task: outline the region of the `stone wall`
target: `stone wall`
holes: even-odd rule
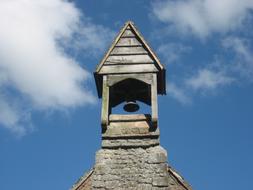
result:
[[[133,189],[144,190],[168,189],[169,180],[168,176],[167,155],[166,151],[160,146],[154,146],[156,147],[144,148],[128,148],[120,149],[122,148],[112,149],[102,149],[97,152],[96,157],[96,162],[93,175],[92,182],[92,189],[106,189],[129,190]]]
[[[97,190],[107,189],[127,190],[135,189],[142,190],[168,189],[169,181],[168,177],[167,152],[159,144],[159,131],[158,127],[153,127],[150,123],[150,115],[110,115],[110,125],[108,125],[106,130],[102,133],[102,149],[99,150],[96,155],[96,161],[92,178],[92,189]]]

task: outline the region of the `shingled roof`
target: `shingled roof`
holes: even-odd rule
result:
[[[191,186],[185,181],[181,175],[180,175],[170,166],[168,166],[169,185],[170,189],[171,190],[192,190]],[[86,173],[74,184],[70,190],[91,190],[91,180],[93,173],[93,169],[90,170],[90,171]]]

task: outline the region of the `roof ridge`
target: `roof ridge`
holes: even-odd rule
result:
[[[70,190],[74,190],[78,188],[80,186],[93,174],[94,170],[94,168],[93,168],[87,172],[83,173],[85,174],[81,176],[75,183],[71,188]]]
[[[181,185],[186,189],[184,190],[192,190],[192,188],[184,179],[176,170],[169,165],[168,166],[168,171],[172,176],[173,174],[173,176],[177,181]]]

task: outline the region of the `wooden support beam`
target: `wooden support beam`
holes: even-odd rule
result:
[[[130,66],[127,64],[122,64],[120,65],[103,65],[102,69],[100,70],[100,74],[111,74],[116,73],[114,74],[129,73],[136,73],[153,72],[158,72],[158,70],[154,64],[133,64]]]
[[[106,128],[109,123],[109,87],[107,83],[107,76],[103,76],[103,88],[102,103],[101,120],[101,122],[102,128],[106,129]]]
[[[154,60],[148,55],[135,55],[131,54],[133,55],[111,55],[107,58],[105,63],[108,64],[116,64],[133,63],[154,63]]]
[[[116,75],[118,74],[112,75],[108,75],[108,85],[111,86],[112,86],[117,83],[126,79],[129,79],[130,78],[139,80],[151,85],[153,80],[153,76],[152,75],[148,73],[148,74],[146,73],[142,74],[144,73],[140,73],[138,74],[124,74]]]
[[[114,47],[114,48],[111,53],[110,55],[139,55],[148,54],[148,52],[142,47]]]
[[[124,46],[122,47],[127,46],[142,46],[142,45],[139,41],[138,39],[134,38],[120,38],[116,45],[115,46],[117,47]]]
[[[151,87],[151,102],[152,118],[152,122],[154,127],[157,127],[158,117],[158,112],[157,97],[157,75],[155,74],[153,74],[153,79]]]

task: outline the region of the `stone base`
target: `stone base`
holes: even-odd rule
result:
[[[137,190],[153,190],[157,189],[162,190],[167,190],[169,185],[169,181],[167,159],[167,151],[160,146],[156,146],[154,147],[144,148],[104,149],[99,150],[96,155],[96,163],[94,168],[94,172],[91,181],[92,189],[95,190]]]
[[[151,123],[151,116],[142,114],[124,115],[115,115],[111,114],[109,120],[110,118],[110,123],[102,133],[102,148],[138,148],[136,147],[146,148],[159,145],[159,136],[160,132],[158,127],[153,127]]]

